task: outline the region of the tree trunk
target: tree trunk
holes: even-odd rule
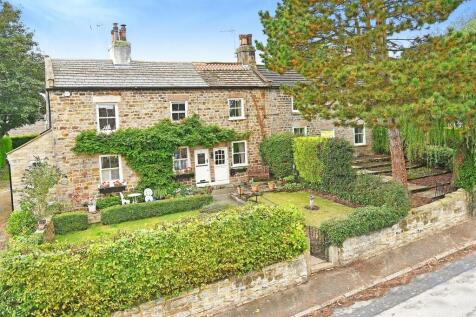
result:
[[[400,131],[396,128],[390,128],[389,131],[390,150],[392,167],[392,176],[394,180],[404,185],[405,188],[407,188],[407,175],[405,159],[403,148],[401,141]]]

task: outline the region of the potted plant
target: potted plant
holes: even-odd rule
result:
[[[252,180],[251,185],[251,191],[255,193],[259,191],[259,184],[255,182],[253,181],[255,180]]]
[[[239,196],[240,194],[240,196],[245,194],[245,189],[243,185],[241,184],[239,186],[238,184],[237,190]]]
[[[274,191],[276,188],[276,183],[273,181],[269,181],[268,183],[268,187],[270,191]]]

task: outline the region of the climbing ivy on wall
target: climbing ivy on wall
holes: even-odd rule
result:
[[[132,128],[122,129],[110,134],[98,133],[93,130],[84,131],[77,136],[75,146],[72,151],[77,154],[112,154],[121,155],[132,169],[139,175],[140,179],[138,186],[140,190],[147,187],[170,189],[176,187],[173,170],[173,155],[177,148],[183,146],[195,147],[200,146],[209,148],[221,142],[225,142],[249,138],[249,133],[238,133],[231,129],[220,128],[216,125],[206,125],[195,115],[186,119],[180,124],[173,123],[169,120],[164,120],[149,128]]]

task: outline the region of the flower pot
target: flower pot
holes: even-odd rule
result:
[[[47,223],[47,220],[45,219],[41,219],[43,220],[38,221],[38,229],[39,231],[43,231],[46,227]]]
[[[255,193],[259,191],[259,186],[257,185],[252,185],[251,187],[251,191]]]
[[[245,191],[244,188],[239,186],[237,189],[238,195],[244,195]]]
[[[276,183],[274,182],[268,182],[268,186],[269,190],[274,191],[276,188]]]

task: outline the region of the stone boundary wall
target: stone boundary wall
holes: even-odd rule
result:
[[[366,259],[375,256],[391,249],[397,248],[429,235],[443,230],[466,221],[470,216],[466,194],[462,189],[446,195],[446,197],[426,205],[411,210],[409,215],[393,226],[367,235],[352,238],[345,240],[342,247],[331,246],[329,249],[329,261],[336,265],[345,265],[357,260]]]
[[[310,276],[308,258],[306,255],[302,255],[293,260],[279,263],[266,267],[259,271],[253,272],[240,277],[236,277],[224,280],[195,289],[181,296],[166,300],[161,299],[149,302],[125,311],[113,313],[111,317],[130,317],[134,316],[151,317],[211,316],[224,310],[232,307],[241,305],[271,294],[306,282]]]

